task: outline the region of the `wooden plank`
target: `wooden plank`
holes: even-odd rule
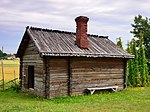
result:
[[[92,59],[76,58],[77,59],[73,60],[72,71],[72,94],[76,94],[78,93],[82,94],[85,88],[90,87],[98,87],[115,85],[120,86],[119,88],[123,86],[123,81],[124,67],[123,60],[121,59],[116,59],[112,60],[112,59],[101,58]]]
[[[124,60],[120,58],[104,58],[106,57],[98,58],[89,58],[79,57],[81,58],[77,57],[75,57],[73,58],[74,62],[78,62],[79,60],[79,62],[84,61],[88,61],[101,62],[121,62],[124,63],[122,61]]]
[[[78,69],[79,68],[80,69],[80,68],[89,69],[89,68],[92,68],[96,70],[96,69],[103,69],[104,67],[105,69],[112,69],[113,68],[123,69],[123,65],[121,64],[120,65],[117,65],[117,64],[112,64],[112,65],[111,64],[109,65],[108,64],[100,64],[100,65],[96,65],[96,64],[93,65],[92,64],[90,65],[90,63],[89,64],[84,64],[84,65],[80,64],[79,65],[73,65],[73,67],[74,69]],[[92,63],[92,62],[91,62]]]
[[[122,67],[121,69],[119,68],[112,68],[114,69],[110,68],[112,69],[107,69],[103,67],[104,68],[95,67],[97,68],[93,67],[91,67],[87,69],[85,68],[74,68],[73,67],[72,72],[76,73],[77,72],[105,72],[110,71],[114,72],[112,71],[117,72],[118,71],[123,72],[124,71]]]
[[[43,75],[44,75],[44,69],[43,71],[44,65],[43,60],[40,56],[38,52],[37,48],[34,44],[32,40],[30,40],[28,45],[24,53],[22,60],[22,64],[25,72],[25,76],[22,79],[22,84],[25,86],[22,86],[26,88],[23,88],[28,90],[28,75],[27,70],[28,72],[28,66],[30,65],[34,65],[35,70],[34,74],[35,72],[34,77],[35,75],[34,83],[35,83],[33,92],[37,95],[43,96],[44,93],[43,93],[45,86],[44,88],[45,83]]]
[[[66,96],[68,95],[68,63],[67,59],[62,59],[64,58],[60,59],[56,58],[57,59],[53,58],[48,60],[49,65],[50,69],[49,67],[50,77],[50,97]]]
[[[121,70],[122,71],[118,70],[113,70],[115,71],[111,70],[110,71],[104,70],[106,71],[100,71],[86,72],[74,72],[72,73],[74,77],[75,76],[99,76],[108,75],[106,76],[112,75],[110,76],[117,75],[123,75],[123,71]]]

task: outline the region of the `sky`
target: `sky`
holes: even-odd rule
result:
[[[9,53],[16,53],[18,49],[20,43],[25,31],[26,26],[30,26],[50,29],[66,31],[75,32],[76,28],[76,24],[74,19],[79,16],[86,16],[89,18],[88,27],[88,33],[103,36],[109,36],[108,38],[114,42],[116,42],[116,38],[121,37],[124,45],[134,37],[130,32],[132,28],[131,24],[134,23],[134,17],[140,14],[144,17],[148,17],[149,19],[150,13],[150,0],[0,0],[0,48],[1,50],[3,45],[4,52]]]

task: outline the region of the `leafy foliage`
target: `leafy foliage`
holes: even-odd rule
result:
[[[134,76],[133,78],[134,74],[133,76],[134,73],[133,68],[132,64],[133,66],[133,62],[130,58],[130,60],[128,60],[127,66],[128,70],[127,68],[128,81],[127,82],[129,86],[132,86],[135,81],[134,80]],[[128,41],[127,48],[127,52],[131,54],[132,53],[131,48],[132,47],[130,47],[132,43],[131,42],[129,43]]]
[[[133,73],[135,74],[131,74],[134,76],[134,81],[136,81],[132,84],[135,86],[140,86],[141,84],[139,71],[138,58],[138,52],[136,48],[136,43],[135,39],[132,39],[131,43],[132,42],[131,48],[132,46],[132,54],[136,55],[134,56],[136,57],[132,60],[133,62]]]
[[[143,44],[142,37],[141,37],[139,42],[140,42],[138,47],[137,49],[136,45],[137,47],[136,42],[133,38],[129,45],[127,51],[128,49],[128,52],[136,56],[135,57],[135,58],[131,60],[128,61],[128,84],[135,87],[143,86],[143,87],[148,85],[149,84],[148,73],[148,69],[147,62],[145,54],[145,50]]]
[[[144,87],[148,85],[149,83],[148,71],[147,60],[145,54],[145,49],[143,43],[143,36],[141,32],[140,35],[139,44],[138,46],[135,39],[133,39],[129,42],[128,42],[127,46],[128,44],[127,48],[127,52],[134,55],[135,56],[134,59],[130,59],[127,64],[127,70],[128,82],[127,82],[129,86],[138,87],[142,87],[140,86]],[[121,37],[119,41],[121,42]]]
[[[145,86],[149,83],[148,78],[148,71],[147,60],[145,54],[145,50],[143,45],[144,41],[143,43],[143,36],[141,32],[140,34],[139,47],[139,68],[141,76],[142,87],[143,86]]]
[[[122,40],[121,42],[121,37],[120,37],[116,39],[117,43],[117,46],[122,49],[123,49]]]
[[[150,20],[150,19],[146,17],[144,18],[140,15],[136,16],[135,15],[134,21],[134,22],[135,23],[131,24],[133,28],[133,30],[131,32],[137,40],[138,45],[140,42],[139,43],[140,39],[140,33],[144,34],[143,35],[143,44],[145,48],[144,47],[145,50],[146,58],[149,62],[148,64],[149,66],[148,67],[150,71]]]

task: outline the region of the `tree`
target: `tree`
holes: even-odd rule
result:
[[[133,68],[133,62],[131,58],[129,61],[128,59],[127,66],[127,79],[128,77],[127,84],[130,86],[132,86],[134,83],[135,82],[133,76],[134,73]],[[130,42],[128,42],[127,47],[127,52],[131,54],[132,53],[131,46],[132,43]]]
[[[141,86],[140,73],[139,72],[138,57],[138,52],[136,47],[136,43],[135,39],[132,39],[130,43],[128,43],[127,52],[136,56],[134,57],[136,58],[132,59],[129,60],[127,66],[128,64],[127,68],[129,69],[127,69],[128,73],[128,85],[136,87],[139,86],[137,87]]]
[[[0,49],[0,57],[4,56],[3,55],[3,53]]]
[[[116,39],[117,43],[117,46],[122,49],[123,49],[121,37],[120,37]]]
[[[144,41],[143,40],[143,35],[144,34],[140,33],[139,46],[139,69],[141,77],[142,86],[145,86],[149,84],[148,71],[147,60],[145,54],[145,48],[144,50],[145,47],[143,45]]]
[[[134,39],[133,39],[128,43],[128,47],[127,49],[128,53],[133,54],[135,56],[134,59],[129,60],[127,66],[128,64],[127,68],[128,76],[128,85],[136,87],[142,86],[144,87],[148,85],[149,83],[148,71],[147,60],[145,54],[145,48],[143,44],[144,43],[143,38],[143,34],[141,33],[140,32],[139,45],[136,44],[136,40]]]
[[[136,43],[135,39],[132,39],[131,43],[132,41],[132,54],[136,55],[135,56],[133,60],[133,66],[134,76],[133,76],[135,81],[134,84],[134,86],[141,86],[140,74],[139,71],[138,58],[138,52],[136,46],[137,46]]]
[[[134,21],[134,22],[135,23],[131,24],[133,28],[134,29],[130,32],[135,36],[133,37],[136,37],[138,45],[139,45],[140,35],[141,32],[143,35],[143,44],[145,48],[145,54],[147,59],[149,63],[148,62],[149,66],[148,67],[150,71],[150,19],[146,17],[144,18],[140,15],[136,16],[135,15]]]
[[[6,55],[7,57],[7,53],[3,53],[4,58]]]

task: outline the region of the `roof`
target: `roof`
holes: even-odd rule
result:
[[[39,28],[31,27],[27,27],[26,31],[24,35],[21,43],[17,52],[17,57],[21,57],[21,54],[22,56],[24,51],[27,43],[28,39],[25,39],[29,36],[34,42],[39,51],[41,57],[46,56],[68,56],[87,57],[108,57],[127,58],[133,58],[134,56],[128,53],[121,49],[115,44],[110,40],[109,40],[107,36],[103,36],[93,35],[88,34],[89,49],[81,49],[75,44],[76,38],[76,34],[72,32],[61,31],[57,30],[52,30]]]

